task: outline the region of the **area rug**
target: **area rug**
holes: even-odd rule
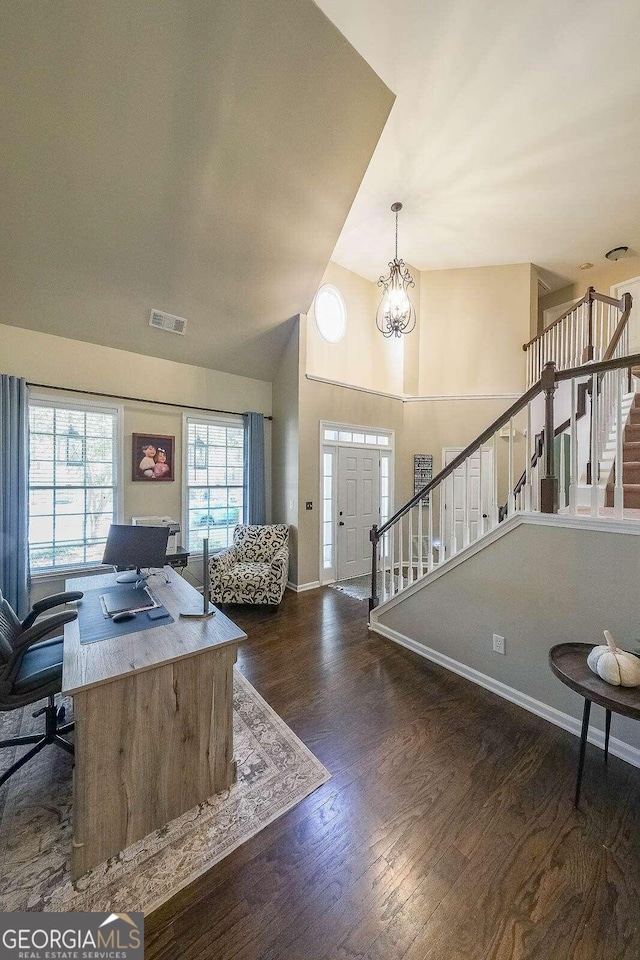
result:
[[[371,595],[371,574],[359,577],[333,583],[328,586],[358,600],[368,600]],[[382,587],[382,574],[378,573],[378,596],[381,597],[383,592]],[[389,593],[391,588],[391,575],[389,571],[385,573],[387,588],[387,593]],[[399,578],[395,575],[396,590],[399,585]]]
[[[328,780],[331,775],[237,670],[234,677],[234,751],[238,768],[238,781],[231,789],[204,802],[91,871],[73,886],[68,872],[71,841],[72,783],[71,757],[50,746],[7,782],[0,792],[0,911],[117,911],[124,909],[149,913]],[[43,718],[32,719],[33,706],[21,711],[0,715],[0,738],[36,731]],[[11,750],[2,750],[2,770],[12,761]]]

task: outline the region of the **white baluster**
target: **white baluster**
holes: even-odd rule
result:
[[[423,500],[421,498],[418,504],[418,544],[417,567],[417,574],[418,578],[423,577]]]
[[[429,492],[428,513],[428,572],[432,571],[434,567],[434,554],[433,531],[433,499],[435,492],[435,488]]]
[[[621,369],[614,372],[616,379],[616,409],[615,413],[616,437],[615,477],[614,496],[614,513],[617,518],[622,518],[624,510],[624,491],[623,478],[624,465],[623,442],[624,427],[622,419],[622,406],[623,382],[626,375],[626,369]]]
[[[470,524],[469,495],[469,468],[468,458],[464,460],[463,469],[463,527],[462,531],[463,537],[463,547],[466,547],[470,541],[470,532],[469,528]]]
[[[395,561],[395,524],[389,529],[390,542],[389,546],[390,564],[390,596],[393,597],[396,592]]]
[[[491,511],[493,518],[492,527],[498,526],[499,516],[498,489],[498,434],[496,431],[493,436],[493,502]]]
[[[410,508],[408,515],[408,578],[407,576],[408,585],[412,584],[414,579],[413,570],[413,559],[414,555],[413,544],[413,508]]]
[[[524,511],[532,511],[532,499],[531,495],[532,489],[531,485],[532,481],[531,473],[532,469],[531,463],[533,454],[532,433],[532,406],[530,401],[527,405],[527,434],[525,446],[525,472],[524,503]]]
[[[386,576],[387,535],[385,532],[382,536],[379,542],[380,552],[379,569],[381,576],[381,582],[380,591],[383,604],[387,599]]]
[[[513,416],[509,421],[508,459],[508,496],[507,511],[509,517],[515,512],[514,479],[514,439]]]
[[[590,453],[591,471],[591,516],[598,516],[598,475],[599,471],[598,452],[598,381],[597,374],[592,374],[591,381],[592,390],[591,395],[591,449]]]
[[[478,537],[482,537],[485,532],[485,525],[484,508],[482,495],[483,489],[483,449],[481,445],[478,452],[479,456],[478,492]]]
[[[578,452],[577,445],[578,441],[577,436],[577,382],[575,378],[571,380],[571,400],[570,429],[570,467],[569,490],[569,512],[572,516],[577,514]]]
[[[398,591],[404,590],[403,551],[403,516],[401,516],[398,521]]]
[[[440,542],[439,553],[439,563],[442,563],[448,556],[448,545],[446,542],[446,521],[445,516],[446,494],[446,486],[448,482],[448,478],[440,483],[439,488],[439,538]]]
[[[456,521],[456,509],[455,470],[450,475],[452,495],[451,498],[451,510],[450,533],[450,556],[454,556],[457,552]]]

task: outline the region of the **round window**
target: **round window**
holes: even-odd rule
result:
[[[319,289],[316,295],[314,309],[316,323],[322,337],[329,342],[335,343],[342,339],[346,330],[347,317],[345,301],[338,289],[330,284],[324,284]]]

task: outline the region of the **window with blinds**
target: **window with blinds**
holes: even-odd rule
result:
[[[35,572],[67,567],[100,564],[110,524],[117,521],[119,432],[119,409],[95,404],[84,406],[66,401],[39,400],[31,399],[29,407],[30,457],[29,480],[29,548],[31,569]]]

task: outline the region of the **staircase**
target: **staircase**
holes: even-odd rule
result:
[[[622,482],[624,494],[624,504],[626,508],[640,510],[640,394],[636,393],[624,432],[622,448],[622,457],[623,463]],[[614,507],[614,487],[616,467],[615,464],[606,489],[606,507]]]
[[[612,506],[614,519],[629,519],[628,511],[640,510],[640,395],[629,391],[634,377],[640,375],[640,355],[628,356],[628,321],[632,305],[629,293],[617,301],[590,288],[582,301],[524,348],[527,355],[527,391],[384,524],[371,530],[372,560],[370,611],[396,600],[407,590],[422,580],[426,584],[471,551],[477,552],[480,540],[488,542],[499,526],[518,515],[562,513],[572,518],[601,518],[602,508]],[[616,477],[615,463],[623,463],[622,478]]]

